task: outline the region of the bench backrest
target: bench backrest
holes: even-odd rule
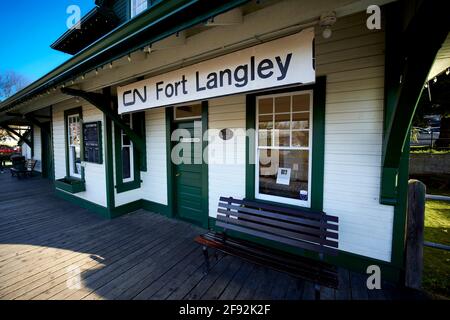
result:
[[[322,212],[308,212],[290,208],[261,203],[249,200],[241,200],[228,197],[221,197],[219,201],[216,225],[224,229],[225,232],[229,229],[261,238],[287,244],[296,247],[330,255],[336,255],[338,246],[338,217],[329,215]]]

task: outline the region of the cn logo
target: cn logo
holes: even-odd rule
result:
[[[138,97],[143,104],[147,101],[147,88],[145,85],[143,88],[143,93],[139,92],[139,90],[137,89],[125,91],[123,94],[123,105],[126,106],[131,106],[135,104]]]
[[[369,290],[380,289],[381,289],[381,271],[379,266],[375,265],[370,265],[369,267],[368,265],[366,272],[369,276],[366,282],[367,287]]]

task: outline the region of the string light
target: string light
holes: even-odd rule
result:
[[[109,67],[111,70],[113,67],[113,66],[112,62],[110,62]]]
[[[132,58],[131,60],[131,54],[128,54],[128,58],[127,56],[128,62],[131,62]]]
[[[427,83],[423,86],[426,88],[428,88],[428,83]]]
[[[449,75],[450,73],[450,68],[447,68],[446,73],[446,75]]]
[[[437,77],[435,77],[433,81],[435,82],[433,83],[437,83]]]

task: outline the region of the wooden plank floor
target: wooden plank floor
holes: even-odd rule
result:
[[[192,299],[314,299],[313,284],[294,279],[284,274],[254,265],[232,257],[219,255],[216,259],[212,259],[212,268],[208,276],[203,274],[203,260],[200,249],[193,241],[194,236],[205,231],[190,224],[141,210],[112,220],[103,219],[88,211],[58,198],[54,195],[52,183],[38,177],[18,180],[5,173],[0,175],[0,299]],[[322,289],[322,299],[375,299],[416,298],[421,296],[384,284],[384,289],[376,292],[366,290],[365,277],[345,270],[340,270],[340,290]]]

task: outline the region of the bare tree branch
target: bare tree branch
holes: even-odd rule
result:
[[[5,99],[9,97],[26,86],[29,82],[27,78],[22,75],[17,73],[14,71],[6,71],[0,73],[0,100]]]

